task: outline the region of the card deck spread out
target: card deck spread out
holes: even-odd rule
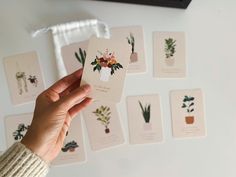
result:
[[[160,78],[182,78],[186,77],[186,69],[185,48],[185,33],[183,32],[154,32],[154,44],[153,48],[154,54],[154,76]]]
[[[7,79],[10,92],[12,101],[14,105],[21,104],[27,102],[34,101],[37,96],[45,89],[44,84],[43,77],[41,71],[40,66],[36,52],[28,52],[30,53],[19,54],[14,56],[6,57],[4,60],[5,67],[5,71]]]
[[[68,132],[67,132],[65,140],[62,149],[61,147],[61,151],[57,158],[53,161],[52,165],[60,165],[72,163],[77,163],[86,161],[86,156],[84,144],[84,137],[82,129],[81,120],[81,118],[77,116],[77,117],[74,118],[71,124]]]
[[[170,94],[171,108],[172,120],[172,124],[173,136],[178,138],[185,137],[193,137],[206,136],[205,119],[204,110],[204,106],[203,93],[201,89],[194,89],[192,90],[179,90],[171,91]]]
[[[83,114],[87,129],[90,143],[92,150],[100,150],[111,147],[123,144],[124,142],[124,137],[122,129],[118,112],[115,103],[112,103],[104,101],[95,101],[83,111]]]
[[[140,144],[155,143],[163,141],[162,119],[161,110],[160,100],[159,95],[155,94],[156,95],[134,96],[127,97],[127,103],[128,119],[129,127],[130,143],[133,144]]]

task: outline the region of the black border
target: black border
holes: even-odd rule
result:
[[[112,2],[129,3],[137,4],[150,5],[156,6],[171,7],[185,9],[187,8],[191,1],[192,0],[96,0],[99,1],[107,1]]]

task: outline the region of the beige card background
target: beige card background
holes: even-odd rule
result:
[[[72,163],[83,162],[86,160],[86,157],[84,145],[84,137],[82,129],[81,120],[81,118],[77,116],[77,117],[74,118],[72,122],[64,143],[64,145],[69,142],[74,141],[78,144],[79,147],[74,149],[76,150],[74,152],[66,151],[68,152],[63,152],[61,151],[58,157],[53,161],[52,165],[60,165]]]
[[[105,100],[113,102],[118,102],[120,101],[124,85],[124,82],[129,61],[127,60],[128,56],[126,55],[129,53],[128,42],[126,46],[125,44],[124,46],[125,37],[123,40],[122,35],[118,35],[111,37],[111,39],[99,39],[95,37],[91,38],[89,43],[88,52],[86,60],[83,74],[82,79],[82,83],[87,83],[91,85],[92,87],[92,92],[90,96],[94,99],[97,100]],[[116,59],[118,63],[120,63],[123,67],[123,69],[116,70],[114,75],[110,75],[108,83],[100,80],[101,74],[102,72],[99,73],[98,70],[94,71],[93,70],[94,66],[90,64],[92,63],[97,56],[100,56],[98,52],[98,51],[105,52],[107,48],[110,52],[115,52]]]
[[[126,27],[116,27],[111,29],[111,35],[114,36],[122,36],[123,39],[126,39],[126,44],[124,44],[125,46],[128,42],[126,37],[130,37],[130,33],[132,33],[135,39],[134,53],[135,52],[136,52],[138,56],[136,62],[129,62],[127,73],[141,73],[146,72],[145,50],[144,45],[144,41],[143,28],[140,26],[130,26]],[[132,52],[132,48],[130,44],[129,47],[129,53],[126,55],[129,57],[126,59],[130,61],[130,57]],[[123,52],[125,51],[121,51],[119,52]]]
[[[8,84],[11,96],[12,102],[14,105],[23,103],[35,100],[39,93],[40,94],[45,88],[40,66],[36,52],[30,52],[28,53],[27,53],[11,56],[4,59],[6,77],[7,77]],[[28,91],[27,93],[25,89],[24,87],[24,83],[22,79],[21,81],[22,85],[22,93],[20,96],[16,77],[16,72],[25,72],[26,76],[26,80]],[[36,75],[38,82],[37,87],[33,86],[29,81],[28,79],[29,75]]]
[[[154,49],[153,47],[154,55],[154,75],[155,77],[164,78],[182,78],[186,76],[186,69],[185,48],[185,33],[183,32],[154,32],[153,36],[154,38]],[[173,66],[169,66],[166,61],[165,50],[165,39],[169,39],[167,38],[172,38],[177,41],[176,42],[176,51],[174,55],[174,62]]]
[[[67,46],[62,47],[61,50],[62,55],[64,63],[65,66],[68,74],[69,74],[81,68],[82,68],[82,64],[79,62],[75,56],[75,52],[79,53],[79,48],[86,51],[87,52],[89,41],[90,40],[88,40],[77,43],[71,44]]]
[[[133,96],[127,97],[127,109],[128,113],[129,131],[130,143],[133,144],[141,144],[152,143],[161,142],[163,139],[162,121],[161,108],[159,95],[155,94],[156,95],[135,96]],[[139,101],[141,102],[144,107],[147,104],[151,104],[151,110],[150,121],[149,123],[145,123],[139,103]]]
[[[206,134],[204,110],[204,105],[203,94],[201,89],[195,89],[191,90],[179,90],[171,91],[170,93],[171,103],[172,123],[173,136],[178,138],[185,137],[190,137],[205,136]],[[188,114],[184,108],[181,108],[183,103],[183,99],[185,95],[187,96],[191,96],[195,98],[194,103],[194,112],[189,115],[195,116],[194,117],[194,123],[192,124],[186,124],[185,119],[185,118]]]
[[[5,133],[7,146],[8,148],[13,144],[16,142],[18,142],[22,140],[20,139],[17,141],[15,140],[13,136],[13,132],[14,132],[18,129],[18,125],[23,123],[25,126],[29,126],[31,123],[33,117],[33,113],[29,113],[27,114],[13,115],[5,117]],[[25,131],[21,133],[24,136],[27,131]]]
[[[114,103],[112,103],[104,101],[96,101],[91,105],[84,110],[83,113],[89,137],[90,143],[92,150],[100,150],[111,147],[119,145],[124,143],[124,137],[121,125],[120,120],[116,106]],[[96,109],[101,107],[102,105],[110,107],[111,116],[110,120],[110,124],[108,126],[110,132],[109,133],[105,133],[105,126],[101,124],[101,122],[97,120],[97,116],[93,113]]]

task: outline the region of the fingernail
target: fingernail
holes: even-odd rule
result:
[[[86,93],[87,93],[91,91],[91,86],[88,84],[86,84],[82,86]]]

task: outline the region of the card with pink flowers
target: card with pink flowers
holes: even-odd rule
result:
[[[129,49],[128,42],[126,46],[124,42],[127,39],[121,38],[117,35],[110,38],[112,39],[101,39],[94,37],[90,38],[89,45],[84,67],[84,70],[82,78],[82,84],[90,84],[92,88],[91,97],[96,100],[106,100],[112,102],[119,102],[121,98],[123,90],[126,73],[128,66],[129,60],[127,60],[129,53]]]

